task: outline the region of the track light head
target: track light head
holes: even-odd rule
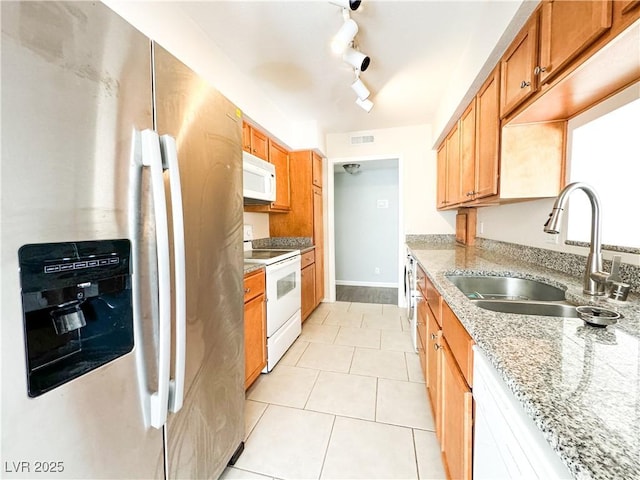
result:
[[[359,98],[357,98],[355,102],[355,103],[363,109],[368,113],[370,112],[374,105],[372,101],[367,99],[363,100]]]
[[[335,5],[340,7],[349,9],[353,11],[357,10],[361,4],[361,0],[329,0],[329,2]]]
[[[349,48],[358,31],[358,26],[354,20],[348,17],[343,24],[340,29],[334,37],[331,44],[332,51],[337,54],[341,54],[348,48]]]
[[[369,89],[366,86],[360,79],[361,78],[356,78],[356,80],[352,83],[351,87],[357,95],[360,100],[365,100],[369,97],[370,93]]]
[[[370,63],[370,57],[358,51],[351,47],[348,47],[344,52],[342,57],[344,61],[352,66],[359,71],[364,72],[368,67]]]

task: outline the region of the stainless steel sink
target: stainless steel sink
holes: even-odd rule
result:
[[[508,301],[482,300],[475,300],[475,305],[485,309],[498,312],[532,315],[579,318],[579,314],[576,310],[576,306],[564,302],[560,303],[546,302],[530,302]]]
[[[469,298],[473,300],[497,300],[520,301],[561,301],[565,300],[565,294],[564,290],[538,281],[527,279],[509,277],[491,276],[475,276],[451,275],[446,277]]]
[[[578,318],[579,316],[575,306],[565,302],[565,293],[563,289],[534,280],[510,277],[450,275],[446,277],[471,300],[479,307],[498,312],[520,314]]]

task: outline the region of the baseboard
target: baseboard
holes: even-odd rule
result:
[[[370,282],[354,281],[350,281],[336,280],[336,286],[353,286],[368,287],[391,288],[398,288],[398,284],[389,282]]]

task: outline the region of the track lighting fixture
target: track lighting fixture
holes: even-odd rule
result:
[[[358,9],[361,3],[361,0],[329,0],[330,2],[331,3],[337,6],[355,11]]]
[[[334,37],[331,44],[332,51],[337,54],[341,54],[350,47],[358,31],[358,26],[354,20],[350,18],[346,18],[340,29]]]
[[[355,103],[363,109],[368,113],[372,110],[373,106],[374,105],[372,101],[368,99],[362,100],[358,97],[355,102]]]
[[[370,58],[366,55],[357,50],[352,47],[348,47],[344,52],[342,57],[344,61],[352,66],[359,71],[364,72],[368,67],[370,62]]]
[[[352,83],[351,87],[358,96],[359,100],[366,100],[370,96],[370,92],[366,85],[362,82],[358,76],[357,76],[355,81]]]

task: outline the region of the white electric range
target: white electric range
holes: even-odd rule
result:
[[[267,365],[262,373],[270,372],[292,344],[301,333],[301,263],[300,250],[292,249],[250,249],[251,242],[245,241],[245,249],[244,256],[245,262],[265,265],[266,298],[267,346]]]

